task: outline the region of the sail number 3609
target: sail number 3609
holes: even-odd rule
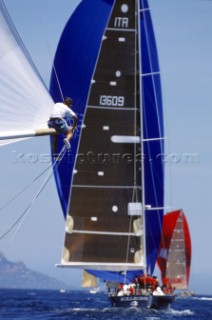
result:
[[[114,96],[106,95],[102,95],[100,96],[100,100],[99,102],[101,106],[124,106],[125,99],[124,96]]]

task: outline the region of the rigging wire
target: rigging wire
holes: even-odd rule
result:
[[[16,234],[18,230],[21,226],[24,220],[23,218],[25,217],[32,207],[35,201],[44,189],[47,184],[52,176],[54,172],[56,164],[58,164],[57,167],[59,166],[59,163],[56,159],[53,164],[48,167],[35,178],[31,183],[26,186],[17,194],[9,200],[6,204],[1,207],[0,208],[0,212],[5,208],[14,200],[23,193],[38,179],[48,170],[51,168],[53,169],[49,175],[48,174],[42,185],[31,202],[24,211],[19,217],[8,229],[1,237],[0,235],[0,240],[2,240],[9,232],[15,228],[20,221],[22,221],[19,226],[16,232]],[[63,94],[59,79],[54,63],[51,52],[49,43],[47,39],[45,31],[41,33],[43,34],[45,40],[50,58],[52,62],[52,67],[54,71],[58,86],[62,98],[63,100]],[[35,1],[34,2],[34,6],[37,12],[40,21],[40,25],[44,25],[42,17],[38,8]],[[59,159],[62,160],[67,150],[65,146],[64,146],[60,152],[58,156]]]
[[[50,165],[28,184],[23,188],[15,195],[10,199],[2,206],[0,208],[0,212],[2,211],[12,202],[22,194],[28,189],[30,188],[30,186],[34,184],[36,180],[37,180],[48,170],[53,166],[51,165]]]
[[[60,159],[59,163],[56,159],[54,162],[52,166],[53,171],[52,169],[50,172],[47,176],[43,183],[34,197],[31,202],[19,217],[4,233],[0,236],[0,240],[1,240],[6,237],[8,233],[16,227],[19,222],[21,222],[15,234],[17,233],[24,221],[24,217],[25,219],[27,215],[34,204],[36,199],[37,199],[48,183],[52,176],[56,167],[58,167],[65,154],[67,149],[66,148],[64,145],[63,147],[58,156],[59,160]],[[57,166],[55,165],[58,164]]]
[[[31,202],[14,223],[9,227],[7,231],[6,231],[0,236],[0,240],[1,240],[12,230],[17,226],[19,222],[21,222],[16,232],[16,234],[18,230],[21,226],[24,220],[24,217],[26,217],[28,212],[29,212],[33,205],[35,201],[44,189],[47,184],[52,176],[54,172],[56,164],[58,164],[57,168],[59,165],[58,161],[55,161],[53,164],[48,167],[42,172],[30,183],[26,186],[1,207],[0,208],[0,212],[8,206],[8,205],[22,194],[37,180],[47,171],[52,168],[51,172],[47,176],[40,188]],[[49,55],[52,62],[52,67],[54,71],[57,81],[60,92],[62,98],[63,100],[63,95],[59,80],[54,64],[50,49],[49,43],[46,36],[45,32],[42,32],[44,36],[46,42]],[[64,156],[66,151],[66,147],[64,146],[61,151],[58,157],[61,161]],[[34,1],[34,6],[37,11],[41,26],[42,24],[43,26],[43,20],[37,7]],[[3,4],[5,5],[4,2],[3,0]]]

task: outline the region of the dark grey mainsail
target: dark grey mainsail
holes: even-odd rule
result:
[[[140,112],[138,38],[137,20],[138,15],[137,1],[126,0],[115,2],[103,37],[90,88],[74,171],[67,220],[63,264],[69,264],[87,266],[101,269],[122,270],[126,264],[134,268],[142,268],[144,264],[143,255],[143,232],[141,175],[141,134],[142,130],[140,124],[141,117]]]

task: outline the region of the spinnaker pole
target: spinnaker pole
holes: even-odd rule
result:
[[[53,135],[57,134],[55,129],[51,128],[42,128],[44,129],[26,130],[22,130],[11,132],[1,132],[0,136],[0,140],[15,139],[29,138],[32,137],[49,135]]]

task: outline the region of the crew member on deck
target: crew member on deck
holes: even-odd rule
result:
[[[153,292],[155,289],[156,288],[159,286],[159,281],[157,277],[158,276],[153,276],[151,279],[151,288]]]
[[[68,97],[66,97],[63,102],[55,103],[54,106],[53,110],[48,121],[48,126],[49,128],[53,128],[58,132],[56,133],[61,133],[66,135],[66,138],[64,139],[64,143],[69,150],[70,148],[70,140],[73,136],[74,129],[76,128],[77,123],[78,119],[76,115],[72,109],[71,111],[71,107],[73,103],[72,99]],[[54,158],[58,158],[56,152],[58,136],[57,135],[53,135],[52,142],[52,151],[53,149]],[[68,126],[67,122],[65,120],[69,118],[73,118],[74,124],[73,122],[73,127]]]

